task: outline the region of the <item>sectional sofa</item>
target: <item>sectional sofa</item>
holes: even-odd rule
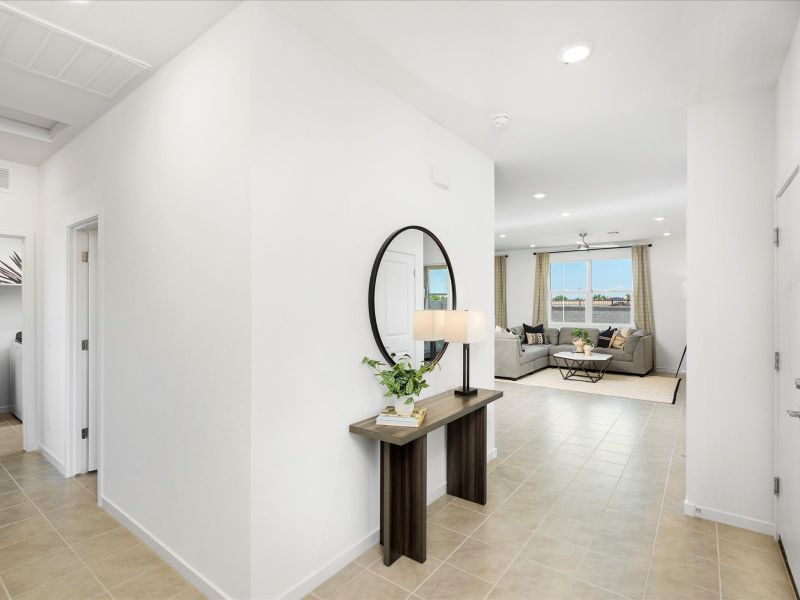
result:
[[[510,328],[510,332],[495,332],[495,377],[516,379],[544,368],[557,366],[553,355],[558,352],[576,352],[575,347],[572,343],[574,327],[550,328],[545,330],[545,345],[530,345],[524,342],[524,331],[522,326]],[[610,354],[614,357],[607,371],[634,374],[642,376],[653,370],[653,336],[642,331],[636,331],[630,335],[622,349],[608,348],[597,348],[599,330],[595,328],[583,328],[587,331],[594,347],[593,353]]]

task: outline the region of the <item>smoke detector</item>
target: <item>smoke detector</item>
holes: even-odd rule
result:
[[[492,116],[491,120],[492,124],[495,128],[500,129],[506,127],[510,121],[510,116],[506,114],[500,113]]]

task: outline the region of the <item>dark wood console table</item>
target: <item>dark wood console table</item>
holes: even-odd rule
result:
[[[416,406],[429,409],[420,428],[377,425],[374,417],[349,425],[349,431],[381,442],[380,507],[380,541],[384,550],[384,564],[389,566],[403,554],[421,563],[426,561],[427,461],[427,433],[447,425],[447,493],[480,504],[486,504],[487,467],[486,430],[486,406],[504,395],[501,391],[480,389],[475,396],[456,396],[451,390],[418,402]]]

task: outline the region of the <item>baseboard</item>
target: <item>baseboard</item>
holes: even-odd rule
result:
[[[61,475],[66,477],[66,469],[64,463],[56,458],[45,446],[39,445],[38,450],[46,459],[49,462],[58,470]]]
[[[209,598],[231,598],[209,581],[172,550],[131,517],[127,513],[105,497],[101,497],[99,505],[120,522],[150,548],[163,560],[177,571],[200,591]]]
[[[776,530],[774,523],[764,521],[740,515],[705,507],[699,506],[685,499],[684,504],[684,515],[697,517],[717,522],[768,535],[775,536]]]
[[[666,367],[657,367],[653,370],[658,373],[669,373],[674,375],[675,371],[675,369],[674,368]],[[678,372],[679,375],[686,375],[686,370],[684,369]]]
[[[487,453],[487,462],[489,462],[497,458],[497,448],[495,447]]]
[[[12,405],[8,404],[10,405],[0,405],[0,414],[4,413],[8,413],[12,412]]]
[[[278,596],[282,599],[298,599],[303,598],[374,545],[379,541],[380,530],[376,528],[364,538],[340,554],[292,588]]]
[[[446,494],[447,486],[445,482],[432,489],[429,489],[427,495],[427,504],[429,505],[435,501],[442,496]]]

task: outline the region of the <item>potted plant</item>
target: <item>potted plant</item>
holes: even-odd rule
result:
[[[385,397],[394,397],[395,412],[401,416],[408,416],[412,414],[414,409],[415,396],[419,396],[422,390],[429,387],[423,376],[433,370],[435,365],[423,363],[418,369],[411,364],[411,357],[406,353],[397,360],[394,353],[390,355],[396,361],[395,365],[389,368],[381,361],[363,357],[362,362],[374,370],[380,384],[386,387]]]
[[[584,352],[584,348],[586,344],[591,345],[591,341],[590,337],[588,333],[585,329],[581,328],[575,328],[573,331],[573,343],[576,347],[576,351],[579,353]]]

